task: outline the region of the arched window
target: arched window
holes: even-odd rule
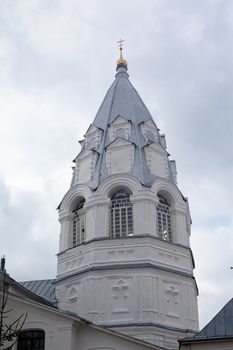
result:
[[[171,241],[172,239],[171,224],[170,205],[166,199],[160,194],[158,194],[159,202],[158,206],[157,207],[157,233],[160,238],[167,241]]]
[[[112,195],[111,200],[111,231],[110,236],[116,238],[124,237],[133,235],[133,224],[132,205],[130,201],[130,194],[128,191],[124,190],[118,190]]]
[[[85,214],[84,209],[83,207],[85,203],[85,199],[82,199],[78,204],[73,212],[74,213],[73,222],[73,239],[72,243],[73,247],[78,245],[84,242],[85,238]]]
[[[45,332],[42,330],[24,330],[19,333],[18,338],[17,346],[17,350],[44,350],[45,348]]]

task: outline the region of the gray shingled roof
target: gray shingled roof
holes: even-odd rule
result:
[[[149,187],[151,186],[157,177],[150,172],[146,160],[144,149],[147,146],[156,141],[149,137],[144,137],[141,130],[141,124],[150,120],[155,126],[158,137],[158,142],[160,143],[161,147],[165,149],[159,130],[156,126],[150,113],[138,93],[129,80],[129,77],[126,65],[118,65],[115,79],[111,86],[107,92],[103,101],[96,115],[92,125],[102,131],[101,141],[97,148],[95,147],[91,148],[82,141],[80,142],[82,147],[80,154],[87,149],[97,153],[97,160],[93,174],[93,178],[88,183],[88,184],[92,190],[96,190],[101,182],[108,176],[106,161],[107,149],[111,143],[120,138],[125,138],[126,141],[134,145],[134,163],[130,173],[140,181],[142,185]],[[129,139],[122,135],[115,134],[110,136],[110,129],[109,127],[115,120],[119,116],[131,123],[131,134]],[[174,184],[177,184],[171,169],[169,160],[168,159],[169,177]],[[75,178],[74,176],[71,185],[72,186],[76,185]],[[78,157],[76,157],[75,162],[78,161]],[[111,139],[115,136],[114,140]]]
[[[48,279],[46,280],[38,280],[19,282],[19,283],[26,288],[35,294],[45,299],[51,303],[54,304],[56,303],[55,292],[55,288],[53,282],[56,281],[52,279]]]
[[[102,130],[103,134],[100,145],[98,149],[99,156],[94,173],[93,179],[89,184],[92,189],[96,189],[101,181],[107,176],[106,169],[106,148],[109,143],[109,125],[119,116],[120,116],[131,122],[132,128],[131,138],[128,141],[135,145],[135,156],[134,165],[131,173],[145,186],[151,186],[156,177],[150,173],[146,161],[143,149],[148,143],[143,136],[139,126],[140,124],[149,120],[150,118],[154,124],[154,122],[147,108],[140,97],[138,93],[129,80],[126,67],[121,66],[117,68],[116,78],[107,93],[100,107],[94,120],[93,125]]]
[[[107,93],[98,111],[93,123],[98,128],[105,130],[109,124],[113,122],[118,115],[122,116],[133,123],[137,125],[148,120],[152,118],[147,108],[136,90],[128,79],[128,75],[125,67],[119,67],[117,70],[116,78]]]
[[[194,337],[196,338],[200,338],[207,337],[205,338],[228,337],[233,337],[233,299],[231,299],[214,318]]]
[[[219,339],[229,338],[233,338],[233,297],[221,310],[203,329],[194,336],[185,338],[180,341],[181,343],[184,342],[192,342],[204,340]]]

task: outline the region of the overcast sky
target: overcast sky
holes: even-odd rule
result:
[[[233,262],[233,117],[233,1],[229,0],[117,0],[0,0],[0,7],[0,161],[0,228],[1,242],[0,253],[7,255],[7,270],[15,280],[54,278],[56,274],[56,255],[58,251],[59,227],[56,208],[70,184],[72,161],[80,150],[78,142],[94,118],[98,108],[115,75],[115,62],[119,56],[116,42],[121,37],[125,39],[124,55],[128,59],[130,79],[146,104],[161,132],[165,134],[171,159],[177,159],[178,184],[184,195],[188,196],[193,221],[191,242],[196,264],[195,274],[200,291],[199,302],[200,326],[206,324],[233,295],[233,270],[229,270]]]

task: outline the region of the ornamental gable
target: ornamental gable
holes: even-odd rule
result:
[[[140,129],[141,127],[141,131],[145,139],[148,143],[157,142],[158,142],[158,130],[154,122],[151,119],[146,122],[142,123]]]
[[[127,173],[131,172],[134,161],[134,145],[131,143],[123,139],[119,138],[114,141],[107,147],[106,156],[106,164],[107,170],[109,175],[120,173]]]
[[[169,173],[168,160],[167,153],[160,144],[156,143],[152,143],[144,148],[147,164],[151,173],[157,176],[169,179]]]

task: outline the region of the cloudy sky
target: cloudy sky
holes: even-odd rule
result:
[[[166,134],[168,150],[177,162],[179,188],[189,199],[193,223],[192,230],[192,246],[196,263],[195,274],[199,288],[199,306],[201,327],[233,296],[233,270],[229,270],[233,262],[233,217],[232,213],[233,179],[233,20],[233,2],[229,0],[117,0],[0,0],[0,157],[1,161],[0,178],[0,217],[1,253],[7,255],[7,269],[13,278],[20,280],[54,278],[56,274],[56,254],[58,250],[59,227],[56,208],[70,184],[72,161],[79,151],[79,141],[92,121],[107,90],[114,78],[115,62],[118,57],[117,40],[121,37],[125,39],[124,54],[128,61],[130,78],[149,109],[162,133]]]

